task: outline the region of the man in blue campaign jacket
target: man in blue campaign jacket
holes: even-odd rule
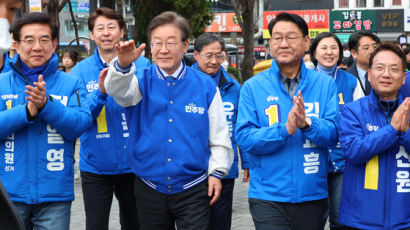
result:
[[[115,46],[124,35],[125,21],[121,14],[111,9],[102,7],[91,14],[88,20],[90,36],[96,43],[97,47],[94,55],[78,63],[72,70],[70,74],[76,75],[82,79],[88,92],[87,99],[92,114],[93,126],[84,133],[81,137],[80,164],[81,177],[86,216],[86,229],[109,229],[109,216],[114,193],[119,203],[121,226],[125,229],[138,229],[135,197],[133,191],[136,176],[132,173],[126,152],[126,144],[129,134],[127,122],[124,109],[117,104],[112,97],[107,95],[105,91],[101,90],[98,79],[100,71],[107,67],[110,62],[117,56]],[[136,68],[143,68],[149,66],[150,62],[145,57],[140,57],[135,63]]]
[[[1,67],[0,68],[0,73],[4,73],[9,72],[7,71],[11,70],[11,68],[10,63],[11,63],[13,58],[9,57],[9,56],[8,52],[6,52],[1,59],[3,59],[3,62]]]
[[[136,72],[134,63],[144,48],[145,44],[137,49],[133,41],[122,42],[116,47],[118,51],[118,60],[111,65],[105,80],[105,70],[100,76],[105,82],[105,86],[109,95],[113,96],[117,103],[126,108],[127,117],[130,133],[127,147],[129,147],[128,157],[133,171],[137,176],[135,186],[138,216],[142,229],[173,229],[176,225],[178,229],[209,230],[209,209],[219,197],[222,188],[221,179],[229,172],[233,159],[233,154],[226,117],[219,91],[213,80],[205,74],[188,67],[182,59],[188,48],[190,30],[187,20],[173,12],[164,12],[151,20],[147,28],[147,33],[153,58],[156,64]]]
[[[250,211],[257,229],[319,229],[322,224],[322,218],[327,210],[327,177],[328,147],[335,145],[337,141],[338,102],[337,97],[337,89],[333,79],[327,75],[307,69],[302,60],[304,53],[309,47],[308,29],[305,21],[300,17],[294,14],[282,13],[269,23],[269,30],[271,34],[270,49],[274,58],[270,69],[258,74],[244,83],[241,90],[236,130],[236,140],[241,149],[249,154],[252,166],[249,193]]]
[[[17,42],[18,55],[11,64],[12,70],[0,76],[0,122],[2,126],[0,133],[2,156],[0,178],[22,217],[28,230],[31,226],[38,226],[43,229],[69,229],[71,203],[74,198],[73,169],[73,141],[91,125],[91,115],[86,100],[85,88],[81,80],[76,77],[57,70],[58,64],[58,56],[53,53],[58,43],[57,36],[58,28],[53,25],[49,17],[41,13],[32,13],[23,16],[16,22],[13,33],[14,38]]]
[[[339,218],[339,222],[347,226],[359,229],[408,229],[410,225],[410,210],[407,206],[410,202],[410,163],[409,159],[410,143],[409,120],[410,98],[405,99],[398,92],[404,81],[405,56],[396,45],[381,45],[370,57],[368,76],[373,89],[370,95],[360,99],[345,106],[340,116],[340,143],[345,153],[346,165],[344,176]]]
[[[207,74],[212,78],[219,87],[222,98],[229,127],[231,141],[234,154],[234,161],[229,173],[222,181],[222,190],[221,195],[217,202],[211,206],[211,230],[231,230],[232,209],[233,191],[235,181],[234,179],[238,177],[238,148],[235,140],[234,133],[236,122],[240,89],[239,83],[232,79],[221,65],[223,59],[222,54],[225,45],[223,41],[219,39],[215,36],[209,33],[205,33],[195,39],[194,48],[194,56],[197,62],[192,65],[192,68]],[[244,174],[243,182],[249,182],[249,164],[247,154],[241,151],[241,161]]]
[[[400,92],[403,96],[404,97],[410,97],[410,72],[408,72],[406,73],[405,84],[400,88]]]

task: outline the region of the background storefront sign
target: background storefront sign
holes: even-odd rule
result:
[[[404,9],[404,31],[405,31],[409,32],[410,30],[410,9]]]
[[[330,31],[336,33],[345,32],[349,33],[359,31],[376,31],[376,10],[336,10],[330,12]]]
[[[263,38],[266,39],[270,38],[268,27],[269,22],[273,19],[279,14],[284,12],[292,13],[301,16],[305,20],[308,25],[309,29],[309,37],[314,38],[320,33],[329,31],[329,10],[295,10],[293,11],[265,11],[263,14]]]
[[[206,28],[205,27],[205,32],[241,32],[241,28],[237,20],[236,19],[235,13],[215,13],[214,15],[214,19],[211,24],[211,25]]]
[[[41,0],[29,0],[30,13],[31,12],[41,12]]]
[[[348,34],[336,34],[336,35],[342,43],[348,43],[348,41],[350,37],[350,33]]]
[[[376,12],[377,24],[377,32],[403,32],[404,26],[404,13],[403,9],[396,9],[394,10],[377,10]]]

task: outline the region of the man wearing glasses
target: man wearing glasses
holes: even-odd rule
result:
[[[409,126],[410,98],[403,96],[399,90],[404,83],[406,62],[404,53],[395,45],[385,44],[376,49],[370,56],[368,75],[372,90],[370,95],[348,104],[343,108],[340,117],[340,145],[344,149],[346,164],[343,180],[343,186],[340,207],[339,222],[344,225],[346,229],[410,229],[410,210],[407,206],[410,202],[410,137]]]
[[[91,125],[91,115],[86,100],[86,94],[84,86],[81,80],[58,70],[58,57],[54,52],[58,42],[57,38],[58,28],[53,24],[48,16],[42,13],[31,13],[23,16],[16,22],[13,28],[13,38],[17,42],[16,46],[18,55],[11,63],[11,70],[0,76],[0,122],[2,126],[0,133],[0,146],[2,153],[0,178],[21,216],[27,229],[69,229],[71,203],[74,199],[73,172],[73,141]]]
[[[327,177],[328,147],[334,146],[337,141],[337,130],[338,110],[337,89],[333,79],[324,74],[307,69],[303,61],[304,54],[309,48],[308,28],[304,19],[294,14],[282,13],[269,23],[270,39],[270,52],[274,58],[270,69],[258,74],[244,83],[240,94],[238,115],[236,129],[236,139],[241,150],[249,153],[250,161],[252,165],[250,172],[249,200],[250,210],[257,230],[272,229],[292,229],[315,230],[321,228],[323,216],[327,210]]]
[[[229,132],[232,144],[232,148],[234,152],[234,161],[229,173],[222,181],[222,191],[219,200],[211,206],[211,230],[231,230],[232,208],[233,192],[235,180],[238,176],[238,149],[234,135],[234,131],[236,123],[240,87],[239,83],[230,76],[221,65],[224,59],[222,50],[224,50],[225,46],[224,41],[209,33],[205,33],[195,39],[194,48],[194,57],[197,62],[192,65],[192,68],[205,73],[211,77],[215,82],[220,90],[229,127]],[[243,182],[249,182],[249,161],[246,153],[240,151],[241,157],[241,161],[244,172]]]
[[[348,68],[347,72],[348,72],[357,77],[359,81],[364,94],[366,96],[370,94],[371,88],[369,81],[368,82],[367,72],[369,68],[369,59],[370,55],[377,47],[380,43],[380,39],[372,33],[368,31],[359,31],[352,34],[349,39],[348,43],[351,54],[355,60],[355,62],[352,66]]]
[[[142,45],[137,49],[133,41],[121,42],[117,45],[118,59],[109,69],[105,82],[107,93],[115,98],[118,104],[126,108],[126,115],[129,120],[129,133],[128,157],[133,171],[137,176],[135,187],[138,216],[142,229],[173,229],[176,223],[177,229],[209,229],[209,207],[219,198],[222,187],[221,178],[227,175],[233,160],[233,154],[226,117],[219,91],[213,80],[208,76],[185,65],[182,59],[187,50],[190,30],[186,19],[172,12],[165,12],[152,19],[147,28],[147,36],[150,42],[152,55],[155,63],[152,67],[135,71],[134,63],[146,45]],[[100,76],[104,79],[105,70]]]

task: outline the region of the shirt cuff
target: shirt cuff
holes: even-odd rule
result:
[[[128,67],[124,68],[120,67],[119,63],[118,65],[118,61],[117,59],[114,63],[114,66],[117,71],[123,73],[121,74],[125,74],[127,73],[131,70],[132,64],[132,62]]]
[[[216,171],[213,173],[209,175],[219,179],[222,179],[224,174],[222,174],[224,173],[220,171]]]

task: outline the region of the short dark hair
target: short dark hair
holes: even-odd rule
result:
[[[92,32],[95,25],[95,22],[98,17],[103,16],[110,19],[116,20],[119,25],[120,29],[124,29],[126,24],[125,25],[125,21],[122,15],[118,12],[112,9],[106,7],[102,7],[100,8],[99,8],[93,13],[89,16],[88,21],[88,25],[89,31],[91,31]]]
[[[302,33],[304,37],[308,35],[308,27],[306,21],[301,17],[295,14],[285,13],[281,13],[277,15],[277,17],[269,22],[268,27],[270,35],[272,36],[272,30],[274,26],[277,22],[282,21],[292,22],[296,24]]]
[[[380,39],[374,34],[368,31],[358,31],[352,34],[351,35],[348,42],[349,48],[349,50],[357,50],[359,46],[359,42],[361,38],[365,37],[369,37],[373,40],[378,44],[380,43]]]
[[[389,44],[382,44],[370,55],[369,64],[369,68],[371,68],[373,63],[374,57],[379,53],[383,51],[390,51],[394,53],[400,58],[402,63],[402,67],[403,71],[405,71],[406,65],[406,61],[404,53],[401,50],[397,45]]]
[[[172,11],[167,11],[158,15],[151,20],[147,27],[147,35],[148,41],[151,41],[151,34],[154,29],[158,27],[163,25],[170,24],[175,26],[180,29],[181,35],[181,39],[183,42],[187,41],[190,35],[190,27],[188,21],[183,17]]]
[[[17,42],[20,42],[20,32],[23,26],[33,24],[42,24],[47,25],[50,27],[52,40],[56,39],[58,36],[58,28],[52,21],[49,16],[43,13],[38,12],[34,12],[32,13],[28,13],[17,19],[13,25],[12,31],[13,35],[13,39]]]
[[[66,49],[65,47],[62,53],[61,58],[62,59],[64,55],[65,54],[67,53],[72,60],[73,60],[74,64],[78,62],[78,56],[79,58],[78,52],[74,49],[70,47],[67,47]]]
[[[215,42],[219,42],[221,46],[221,50],[222,52],[225,48],[225,45],[223,40],[219,38],[212,34],[208,33],[203,33],[205,34],[202,34],[195,39],[194,46],[194,50],[198,52],[201,52],[204,46],[208,45],[211,43]]]
[[[322,39],[330,37],[334,39],[336,42],[338,46],[339,50],[339,55],[337,65],[338,65],[342,62],[343,56],[343,46],[339,39],[334,33],[328,32],[322,32],[314,39],[312,43],[309,51],[311,59],[315,66],[317,66],[318,62],[316,58],[315,57],[316,50],[318,46],[318,45]]]

